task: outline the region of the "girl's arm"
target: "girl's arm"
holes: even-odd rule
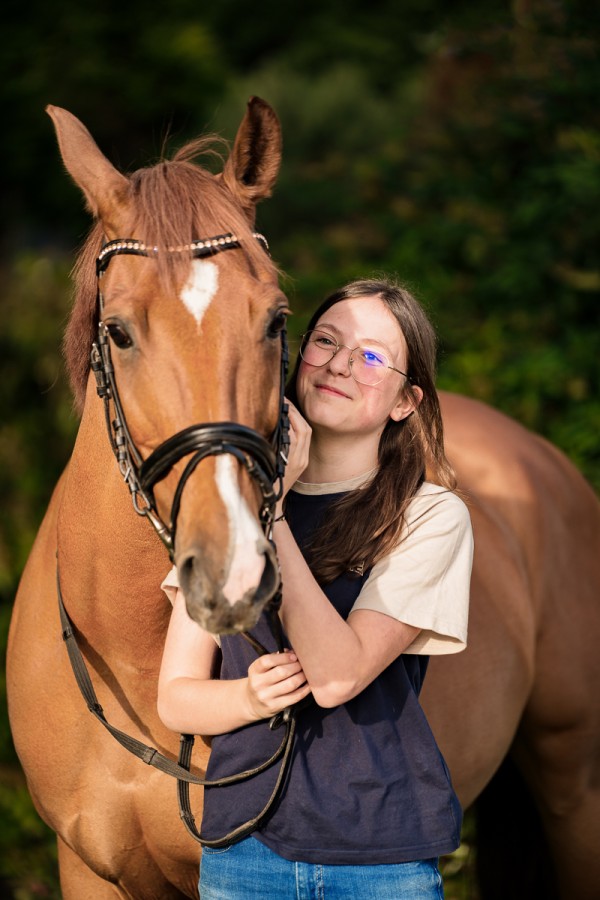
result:
[[[296,655],[290,651],[270,654],[257,658],[249,668],[247,678],[218,681],[218,660],[220,652],[214,637],[202,629],[188,617],[182,590],[177,590],[165,645],[158,684],[158,713],[162,723],[171,730],[182,733],[212,735],[224,733],[273,715],[305,697],[310,690]]]
[[[369,684],[414,641],[420,630],[379,612],[368,610],[354,610],[346,621],[338,614],[313,577],[286,522],[282,520],[274,524],[274,537],[282,573],[283,595],[281,614],[283,626],[300,661],[316,702],[322,707],[334,707],[350,700]],[[303,472],[308,464],[311,429],[295,408],[290,404],[291,443],[284,487],[284,494]]]
[[[346,702],[358,694],[369,684],[414,641],[420,630],[379,612],[368,610],[354,610],[346,621],[338,614],[313,577],[286,523],[282,521],[275,525],[275,537],[284,587],[281,614],[283,626],[297,655],[316,701],[322,707],[334,707]]]

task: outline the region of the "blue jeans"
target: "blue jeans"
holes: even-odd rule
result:
[[[279,856],[252,836],[238,843],[220,850],[204,848],[202,853],[199,887],[201,900],[360,900],[374,897],[378,900],[443,900],[443,886],[436,859],[389,865],[327,865],[291,862]]]

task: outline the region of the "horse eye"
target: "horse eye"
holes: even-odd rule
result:
[[[267,336],[270,338],[275,338],[283,331],[286,326],[287,320],[287,312],[284,310],[278,310],[272,317],[267,329]]]
[[[131,338],[124,328],[119,323],[109,323],[105,325],[106,330],[116,347],[120,349],[125,349],[129,348],[134,344]]]

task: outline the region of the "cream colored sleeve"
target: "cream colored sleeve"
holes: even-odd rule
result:
[[[417,495],[409,506],[404,539],[392,553],[374,566],[352,609],[367,609],[381,612],[422,630],[404,653],[428,655],[457,653],[466,647],[470,582],[473,552],[473,538],[469,513],[464,503],[455,494],[429,485],[427,492]]]
[[[161,584],[161,589],[163,590],[173,607],[177,591],[180,587],[179,584],[176,566],[173,566]]]

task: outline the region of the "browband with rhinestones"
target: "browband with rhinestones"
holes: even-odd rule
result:
[[[96,265],[98,274],[104,270],[112,256],[122,254],[147,256],[157,256],[161,250],[171,253],[191,253],[193,258],[200,258],[214,254],[224,249],[240,247],[240,240],[235,234],[229,233],[205,239],[194,241],[185,245],[171,246],[164,248],[148,245],[141,241],[133,239],[115,239],[105,244],[99,252]],[[253,237],[260,242],[268,253],[269,247],[266,239],[261,233],[253,232]]]

